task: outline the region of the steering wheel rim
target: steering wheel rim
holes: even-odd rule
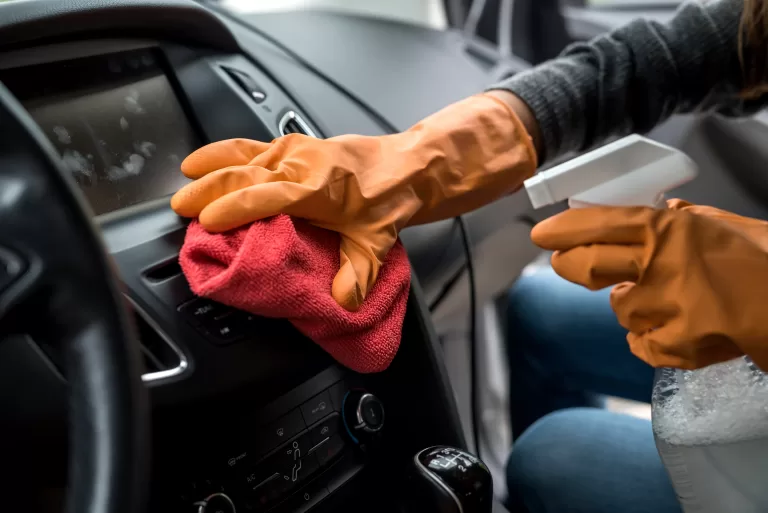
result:
[[[143,509],[148,474],[149,418],[147,391],[141,381],[141,355],[110,262],[80,194],[63,168],[57,153],[33,121],[5,87],[0,84],[0,264],[0,333],[25,332],[60,347],[64,356],[64,370],[69,386],[69,469],[66,511],[74,513],[137,513]],[[20,326],[17,320],[26,318],[25,311],[31,311],[39,321],[33,326]]]

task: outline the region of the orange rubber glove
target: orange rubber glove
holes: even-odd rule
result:
[[[601,207],[570,210],[539,223],[532,232],[532,240],[543,248],[553,250],[552,265],[558,274],[568,280],[594,290],[616,284],[611,293],[611,304],[621,325],[630,330],[627,339],[634,354],[654,367],[699,368],[747,354],[763,369],[768,370],[768,325],[765,311],[768,297],[768,222],[743,217],[710,207],[695,206],[680,200],[670,200],[669,210]]]
[[[358,308],[375,282],[382,261],[404,227],[453,217],[475,209],[517,189],[536,170],[536,154],[530,138],[518,117],[503,101],[488,95],[478,95],[449,106],[402,133],[379,137],[350,135],[321,140],[301,135],[289,135],[268,143],[246,140],[231,140],[210,144],[191,154],[182,164],[184,175],[197,180],[177,191],[170,204],[179,215],[198,218],[207,231],[220,232],[280,213],[307,219],[315,225],[341,233],[340,269],[333,283],[332,294],[338,303],[351,311]]]

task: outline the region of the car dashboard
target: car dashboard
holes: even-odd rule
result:
[[[240,22],[232,22],[192,2],[96,2],[73,6],[42,2],[11,3],[0,8],[0,80],[19,100],[58,151],[92,211],[123,288],[126,307],[132,312],[145,361],[144,382],[150,391],[153,419],[150,512],[205,512],[399,511],[403,473],[419,449],[440,444],[467,448],[422,287],[414,274],[399,352],[389,369],[376,375],[360,375],[344,369],[285,320],[262,318],[193,296],[177,262],[187,223],[169,209],[169,196],[188,181],[179,171],[180,160],[201,145],[222,139],[247,138],[266,141],[291,132],[321,138],[347,132],[380,135],[392,127],[334,89],[322,75],[299,68],[279,49]],[[28,507],[29,496],[41,498],[32,510],[58,511],[66,484],[67,385],[57,348],[17,335],[0,343],[0,402],[4,409],[3,455],[15,471],[2,488],[15,489],[9,504]],[[341,414],[353,398],[367,405],[380,431],[376,444],[365,444],[351,436]],[[456,84],[453,94],[459,98],[487,78],[479,71],[470,81]]]

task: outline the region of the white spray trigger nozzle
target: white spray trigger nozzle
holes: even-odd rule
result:
[[[631,135],[535,175],[523,183],[534,208],[539,208],[568,199],[572,208],[593,205],[618,206],[658,206],[664,193],[693,179],[697,173],[697,166],[687,155],[676,149],[638,135]]]

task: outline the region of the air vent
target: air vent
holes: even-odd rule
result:
[[[131,312],[132,311],[144,360],[144,372],[141,379],[145,382],[151,382],[169,378],[182,374],[188,368],[188,361],[184,354],[178,347],[142,309],[128,297]]]
[[[301,134],[313,137],[317,137],[317,136],[306,122],[302,119],[300,115],[293,111],[288,111],[281,119],[278,125],[280,135],[297,134]]]
[[[175,259],[165,262],[145,272],[144,275],[149,281],[155,283],[164,281],[182,274],[182,270],[177,257]]]
[[[184,354],[134,302],[128,298],[127,307],[134,320],[142,354],[144,367],[142,375],[142,381],[151,382],[165,379],[182,374],[188,367],[188,361]],[[66,379],[63,357],[64,356],[60,348],[46,342],[37,344],[62,375]]]

